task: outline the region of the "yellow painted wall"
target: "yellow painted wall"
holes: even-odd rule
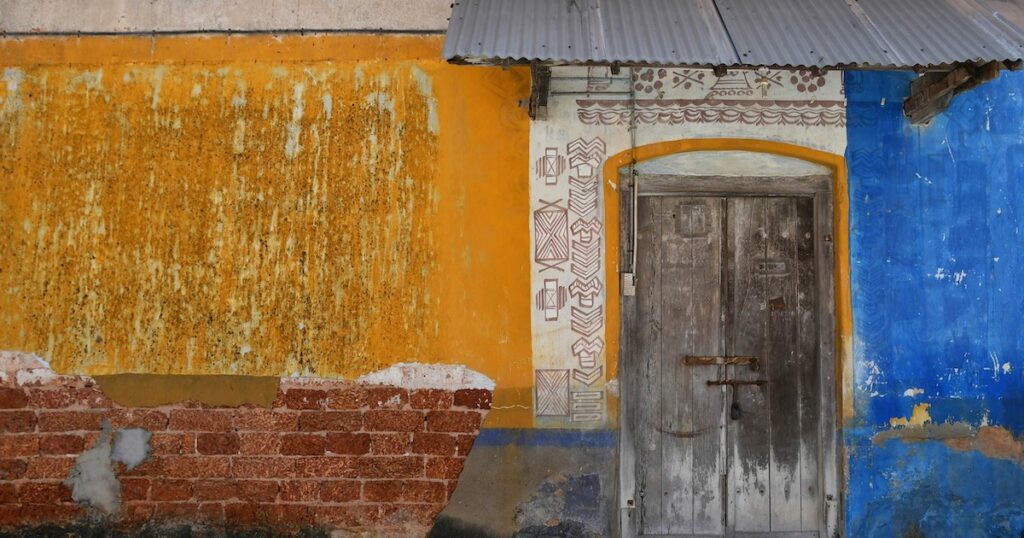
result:
[[[465,364],[497,380],[496,406],[529,403],[530,361],[528,194],[528,116],[518,103],[529,96],[528,70],[449,66],[440,60],[441,36],[345,36],[277,36],[33,38],[0,40],[0,236],[0,348],[33,351],[48,359],[57,371],[96,374],[122,372],[353,376],[404,361]],[[529,424],[529,409],[518,409],[498,422]]]

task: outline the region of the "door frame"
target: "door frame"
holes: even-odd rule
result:
[[[838,446],[841,435],[838,414],[839,388],[837,384],[836,342],[835,245],[833,205],[835,176],[831,175],[792,177],[765,177],[685,176],[661,174],[628,174],[625,181],[618,181],[618,215],[625,216],[619,220],[617,250],[624,255],[617,265],[633,270],[628,257],[632,256],[637,192],[639,196],[802,197],[814,199],[814,230],[817,303],[819,379],[819,489],[822,501],[820,527],[823,537],[843,536],[842,489],[840,485],[841,469]],[[631,330],[635,323],[635,299],[625,294],[620,301],[619,371],[622,384],[619,404],[620,432],[619,457],[618,526],[622,537],[635,536],[635,480],[634,415],[629,391],[633,386],[634,366],[641,363],[630,354],[635,349]]]

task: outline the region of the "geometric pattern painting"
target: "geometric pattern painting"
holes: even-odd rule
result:
[[[569,370],[536,370],[535,390],[536,412],[537,416],[567,416],[569,412]]]
[[[606,340],[608,310],[607,250],[604,193],[619,187],[607,183],[602,172],[609,156],[660,142],[707,138],[742,138],[781,141],[841,155],[845,150],[846,105],[841,73],[769,68],[729,70],[717,73],[709,69],[658,67],[612,70],[608,68],[561,66],[551,68],[560,90],[549,97],[547,118],[530,122],[530,181],[529,185],[531,245],[530,280],[534,392],[534,426],[544,428],[597,428],[607,425],[613,366],[607,360],[613,351]],[[679,235],[696,238],[707,233],[707,216],[695,210],[679,220]],[[779,270],[770,258],[762,262],[764,274]],[[678,172],[674,169],[653,174],[689,173],[699,175],[701,170]],[[671,158],[657,166],[679,166]]]
[[[552,341],[536,347],[552,350],[545,363],[535,365],[534,414],[552,426],[597,425],[606,419],[604,344],[604,282],[602,252],[604,229],[601,207],[601,168],[606,157],[606,144],[601,137],[579,137],[558,145],[547,145],[535,161],[532,189],[533,261],[534,323],[543,323]],[[562,174],[568,175],[568,181],[559,181]]]
[[[535,261],[542,266],[543,270],[552,269],[562,271],[560,266],[569,260],[568,216],[566,207],[560,205],[563,200],[548,201],[540,200],[541,207],[534,211],[535,247]]]

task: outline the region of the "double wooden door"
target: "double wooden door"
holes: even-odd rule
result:
[[[636,206],[636,285],[632,316],[627,316],[627,330],[631,331],[624,366],[632,442],[633,482],[629,534],[644,536],[750,536],[783,537],[824,536],[824,512],[822,440],[819,289],[814,197],[708,197],[674,195],[641,197]]]

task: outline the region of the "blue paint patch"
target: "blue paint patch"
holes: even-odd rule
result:
[[[618,436],[616,431],[610,430],[577,430],[555,429],[514,429],[497,428],[493,429],[481,429],[474,446],[544,446],[594,448],[615,448],[618,443]]]
[[[847,518],[848,536],[1020,536],[1024,526],[1024,466],[1016,462],[988,458],[977,452],[956,452],[940,441],[913,442],[892,439],[879,447],[871,439],[895,417],[908,417],[916,404],[927,403],[934,422],[992,423],[1020,435],[1024,430],[1024,204],[1024,73],[1003,73],[999,78],[955,98],[949,110],[927,127],[910,126],[901,112],[913,73],[847,72],[846,79],[850,197],[852,286],[854,313],[854,375],[856,419],[848,424],[845,439],[849,455]]]

